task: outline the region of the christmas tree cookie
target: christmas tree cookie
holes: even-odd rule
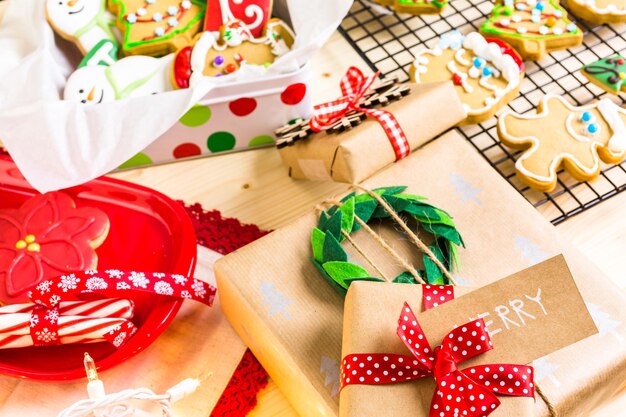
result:
[[[602,59],[582,67],[581,73],[594,84],[612,94],[617,94],[621,91],[626,91],[626,59],[619,55],[616,55],[609,58]]]
[[[556,50],[581,45],[583,36],[582,31],[573,23],[567,19],[567,14],[564,9],[560,7],[557,1],[551,0],[497,0],[490,17],[481,27],[481,33],[488,37],[501,39],[512,45],[525,60],[539,60],[547,53]]]
[[[145,55],[160,56],[177,50],[191,43],[194,36],[201,30],[206,4],[200,0],[109,0],[109,9],[117,15],[117,24],[123,35],[122,49],[128,55]]]
[[[394,5],[395,10],[401,13],[420,14],[427,14],[440,13],[447,4],[447,0],[395,0]]]
[[[621,162],[626,155],[626,111],[608,99],[604,99],[589,105],[578,107],[569,104],[563,97],[549,94],[544,97],[537,108],[537,113],[533,115],[523,115],[508,111],[501,115],[498,122],[498,134],[501,141],[511,148],[524,150],[515,165],[517,174],[521,181],[540,191],[549,192],[555,188],[557,181],[557,172],[562,167],[575,178],[580,181],[588,181],[596,177],[600,171],[600,161],[613,164]]]
[[[490,118],[501,108],[518,94],[521,81],[523,77],[523,64],[520,57],[510,46],[499,40],[486,39],[476,31],[464,36],[457,31],[442,36],[437,47],[433,49],[424,49],[415,53],[415,60],[410,70],[412,82],[421,83],[452,81],[467,113],[467,117],[461,124],[471,124],[480,123]]]
[[[622,23],[626,22],[626,0],[566,0],[567,5],[573,14],[582,19],[595,24],[616,23]]]

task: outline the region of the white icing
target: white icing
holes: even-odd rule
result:
[[[543,25],[539,27],[539,33],[543,35],[546,35],[550,33],[550,30],[547,26]]]
[[[496,94],[500,92],[501,90],[496,86],[490,83],[489,81],[491,77],[482,77],[479,81],[479,85],[489,90],[496,92]]]
[[[480,77],[481,72],[479,68],[472,66],[468,71],[468,73],[471,78],[475,78],[475,79]]]
[[[559,27],[554,27],[552,30],[555,35],[561,35],[563,33],[563,29]]]
[[[455,54],[455,60],[460,63],[459,64],[467,66],[469,66],[471,65],[470,61],[462,57],[464,56],[465,50],[462,48],[460,48]]]
[[[461,85],[463,89],[464,89],[466,93],[470,94],[474,91],[473,90],[472,86],[467,83],[467,74],[463,73],[462,73],[457,69],[454,61],[449,61],[447,65],[447,69],[453,74],[457,74],[460,77],[461,81]]]
[[[512,19],[513,22],[518,23],[522,21],[522,17],[519,15],[513,15],[511,19]]]
[[[540,144],[540,140],[535,136],[528,136],[522,137],[514,136],[508,132],[506,121],[507,117],[513,117],[524,120],[534,120],[549,117],[549,110],[548,101],[554,99],[559,100],[566,108],[572,112],[577,112],[589,110],[595,107],[599,108],[599,103],[578,107],[573,106],[559,95],[547,94],[542,98],[542,112],[534,115],[525,115],[516,113],[508,109],[498,118],[498,134],[508,142],[522,144],[531,141],[531,147],[525,151],[516,162],[515,166],[518,171],[524,175],[537,181],[546,184],[556,183],[557,169],[566,157],[581,171],[590,177],[599,171],[599,157],[595,149],[602,146],[602,142],[592,141],[587,137],[577,134],[568,124],[575,115],[570,115],[566,121],[566,128],[569,134],[575,139],[580,141],[589,142],[594,149],[594,163],[592,167],[588,168],[581,164],[575,156],[567,152],[563,152],[555,156],[548,167],[548,176],[540,175],[529,170],[524,166],[524,162],[536,152]],[[614,105],[617,111],[623,112],[623,110]]]
[[[616,3],[609,3],[606,7],[602,8],[597,6],[596,0],[571,0],[580,4],[588,7],[593,13],[603,15],[607,15],[622,16],[626,15],[626,8],[622,8],[620,9]]]
[[[503,26],[507,27],[511,24],[511,20],[510,19],[502,18],[499,23]]]
[[[573,113],[568,116],[565,123],[566,129],[570,136],[576,140],[583,143],[590,142],[590,138],[585,135],[586,128],[583,126],[579,126],[578,132],[574,126],[576,124],[580,125],[580,122],[576,120],[575,114]]]
[[[626,151],[626,127],[623,121],[619,115],[619,113],[624,113],[624,111],[609,99],[604,98],[598,102],[597,106],[602,116],[610,127],[612,134],[608,144],[609,152],[620,154]]]
[[[525,34],[527,32],[527,28],[522,26],[516,28],[516,31],[521,34]]]

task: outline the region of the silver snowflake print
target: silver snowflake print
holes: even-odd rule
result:
[[[51,309],[53,310],[49,310],[45,316],[45,319],[49,321],[50,322],[57,322],[59,318],[59,313],[57,309]]]
[[[105,280],[99,277],[92,277],[94,278],[90,278],[86,281],[86,285],[89,290],[93,291],[107,289],[108,285]]]
[[[59,303],[61,299],[60,296],[56,295],[52,295],[49,300],[49,302],[51,306],[55,306]]]
[[[96,270],[88,270],[84,272],[86,275],[90,275],[92,276],[98,274],[98,271]]]
[[[122,271],[115,269],[110,269],[112,270],[108,270],[104,271],[110,276],[108,277],[118,279],[122,277],[123,277],[124,273]]]
[[[160,278],[166,277],[164,276],[167,274],[159,272],[155,272],[154,274],[153,272],[153,277]]]
[[[41,283],[37,285],[36,289],[42,293],[45,293],[50,292],[51,284],[52,286],[52,281],[48,280],[44,281],[41,282]]]
[[[147,284],[149,284],[149,279],[146,278],[144,273],[138,272],[140,273],[132,271],[130,276],[129,279],[133,284],[136,287],[147,288]]]
[[[187,282],[187,277],[186,277],[183,275],[177,274],[175,274],[171,276],[174,280],[176,284],[183,285]]]
[[[157,294],[166,295],[172,295],[174,291],[173,290],[170,284],[164,281],[158,281],[154,286],[154,290]]]
[[[196,296],[201,298],[205,296],[206,294],[206,290],[203,284],[205,284],[204,283],[196,279],[195,278],[192,285],[192,289],[193,289]]]
[[[187,290],[182,290],[180,296],[183,298],[189,299],[193,297],[192,296]]]
[[[45,328],[41,331],[39,331],[35,333],[38,341],[44,342],[45,343],[49,343],[57,340],[57,334],[56,332],[52,332],[47,328]]]
[[[30,320],[30,327],[34,327],[39,323],[39,319],[38,316],[31,315]]]
[[[126,332],[122,332],[118,334],[113,341],[113,345],[116,347],[120,347],[124,342],[126,338],[127,334]]]
[[[74,275],[76,274],[71,274],[69,275],[65,275],[61,277],[60,281],[57,286],[63,290],[63,292],[67,292],[70,290],[76,289],[77,285],[80,281],[81,280]]]
[[[117,289],[120,290],[126,290],[131,288],[131,287],[128,283],[124,282],[118,282],[116,286]]]

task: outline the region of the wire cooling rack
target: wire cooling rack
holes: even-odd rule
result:
[[[339,29],[341,33],[373,70],[379,70],[383,76],[396,75],[402,82],[409,79],[408,71],[413,59],[412,51],[424,47],[435,47],[440,35],[455,29],[465,33],[478,29],[491,11],[494,3],[490,0],[451,0],[441,15],[428,15],[414,16],[406,14],[397,14],[384,8],[362,0],[355,0],[352,8]],[[496,131],[496,117],[484,123],[457,128],[460,134],[468,140],[502,176],[506,179],[553,224],[557,224],[623,191],[626,187],[626,162],[619,165],[604,166],[601,175],[592,182],[580,183],[564,172],[559,172],[557,188],[548,195],[531,189],[516,179],[514,164],[520,152],[506,147],[499,141]],[[583,65],[622,51],[626,48],[626,24],[590,26],[584,22],[576,21],[585,32],[583,45],[565,50],[554,52],[540,61],[526,63],[526,74],[518,97],[508,105],[518,113],[534,112],[536,105],[545,93],[562,94],[579,106],[605,95],[604,91],[589,82],[578,71]],[[625,104],[622,98],[614,98],[621,105]]]

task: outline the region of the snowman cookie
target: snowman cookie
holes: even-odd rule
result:
[[[132,56],[123,58],[109,66],[99,65],[86,65],[73,72],[68,79],[64,91],[64,99],[88,105],[95,104],[128,98],[144,96],[173,90],[170,74],[174,54],[159,58],[144,56]]]
[[[590,22],[594,24],[603,24],[607,23],[614,24],[626,22],[626,0],[566,0],[567,5],[573,14],[579,18]]]
[[[460,124],[471,124],[480,123],[488,119],[517,95],[523,76],[523,64],[518,54],[509,46],[501,41],[486,39],[476,31],[464,36],[456,30],[443,36],[436,48],[422,50],[416,53],[414,62],[410,70],[412,82],[421,83],[452,81],[468,115]]]
[[[109,8],[117,17],[117,25],[123,34],[122,49],[126,55],[143,55],[160,56],[173,52],[190,44],[194,36],[201,30],[206,6],[206,2],[199,0],[109,0]]]
[[[106,0],[46,0],[46,16],[49,23],[54,30],[62,37],[76,44],[83,54],[86,54],[93,49],[96,45],[105,40],[117,45],[118,41],[112,29],[115,25],[113,16],[106,11]]]
[[[287,53],[293,44],[295,35],[287,25],[279,19],[270,19],[264,30],[264,35],[259,38],[254,38],[247,27],[239,20],[230,21],[224,26],[217,40],[212,32],[203,32],[197,39],[193,47],[187,47],[179,51],[176,55],[173,71],[174,84],[179,88],[184,88],[195,85],[202,77],[217,77],[234,73],[243,65],[258,65],[265,66],[273,63],[275,59]]]
[[[626,155],[626,111],[607,98],[589,105],[577,107],[572,105],[560,96],[548,94],[544,97],[537,108],[537,114],[523,115],[508,111],[502,114],[498,121],[498,134],[501,141],[511,148],[524,150],[515,165],[517,175],[522,182],[539,191],[550,192],[556,187],[558,170],[562,167],[575,178],[580,181],[590,181],[600,173],[600,161],[615,164],[621,162]]]
[[[558,0],[496,0],[491,16],[483,24],[480,31],[485,37],[500,39],[514,47],[525,60],[541,60],[548,52],[580,45],[583,39],[583,32],[567,18],[567,12],[559,5]]]

